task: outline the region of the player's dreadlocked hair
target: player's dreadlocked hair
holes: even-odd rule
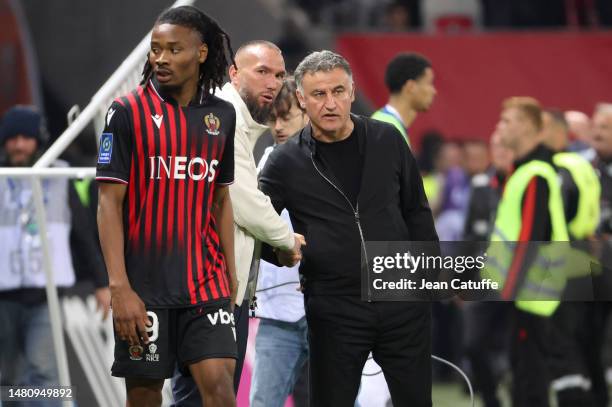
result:
[[[202,41],[208,45],[208,55],[204,63],[200,64],[199,71],[199,75],[198,88],[203,91],[204,96],[214,93],[215,88],[223,86],[225,75],[230,64],[235,65],[233,58],[233,52],[228,34],[220,27],[216,21],[198,9],[192,6],[180,6],[182,7],[171,8],[166,10],[160,14],[155,23],[157,25],[166,23],[190,28],[198,32]],[[147,60],[143,69],[141,85],[147,84],[153,73],[153,66],[151,65],[147,55]]]

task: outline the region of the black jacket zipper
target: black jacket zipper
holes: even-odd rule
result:
[[[358,201],[355,209],[352,204],[343,191],[338,187],[327,177],[323,173],[317,166],[314,159],[313,153],[311,151],[311,160],[315,169],[319,174],[323,178],[334,188],[342,195],[348,204],[352,211],[359,231],[361,244],[365,258],[366,265],[367,269],[366,272],[367,276],[368,292],[368,302],[371,302],[372,295],[371,290],[369,268],[369,263],[367,255],[367,251],[364,237],[362,227],[360,222],[359,207]]]

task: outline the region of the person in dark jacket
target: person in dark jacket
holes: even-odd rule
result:
[[[319,407],[353,407],[358,391],[363,367],[370,352],[383,371],[390,390],[393,404],[399,406],[431,406],[430,304],[426,302],[376,302],[361,286],[362,255],[367,241],[439,241],[415,159],[393,125],[349,114],[355,93],[350,65],[342,56],[329,51],[312,52],[300,63],[295,72],[298,99],[311,121],[299,134],[274,150],[260,175],[260,187],[270,198],[277,211],[287,208],[296,232],[305,235],[308,245],[304,247],[300,272],[304,277],[305,309],[309,329],[311,405]]]

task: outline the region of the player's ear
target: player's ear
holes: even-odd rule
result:
[[[305,99],[300,89],[297,89],[296,92],[296,96],[298,100],[300,108],[303,110],[306,108]]]
[[[411,93],[414,88],[416,84],[416,83],[414,80],[410,79],[406,81],[402,87],[401,90],[402,93],[407,94]]]
[[[208,54],[208,47],[206,43],[202,43],[199,48],[198,53],[198,60],[200,64],[204,63],[206,61]]]

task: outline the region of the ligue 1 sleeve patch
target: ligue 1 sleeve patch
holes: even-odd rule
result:
[[[98,164],[110,164],[112,155],[113,139],[113,133],[103,133],[100,140],[100,143],[98,159]]]

